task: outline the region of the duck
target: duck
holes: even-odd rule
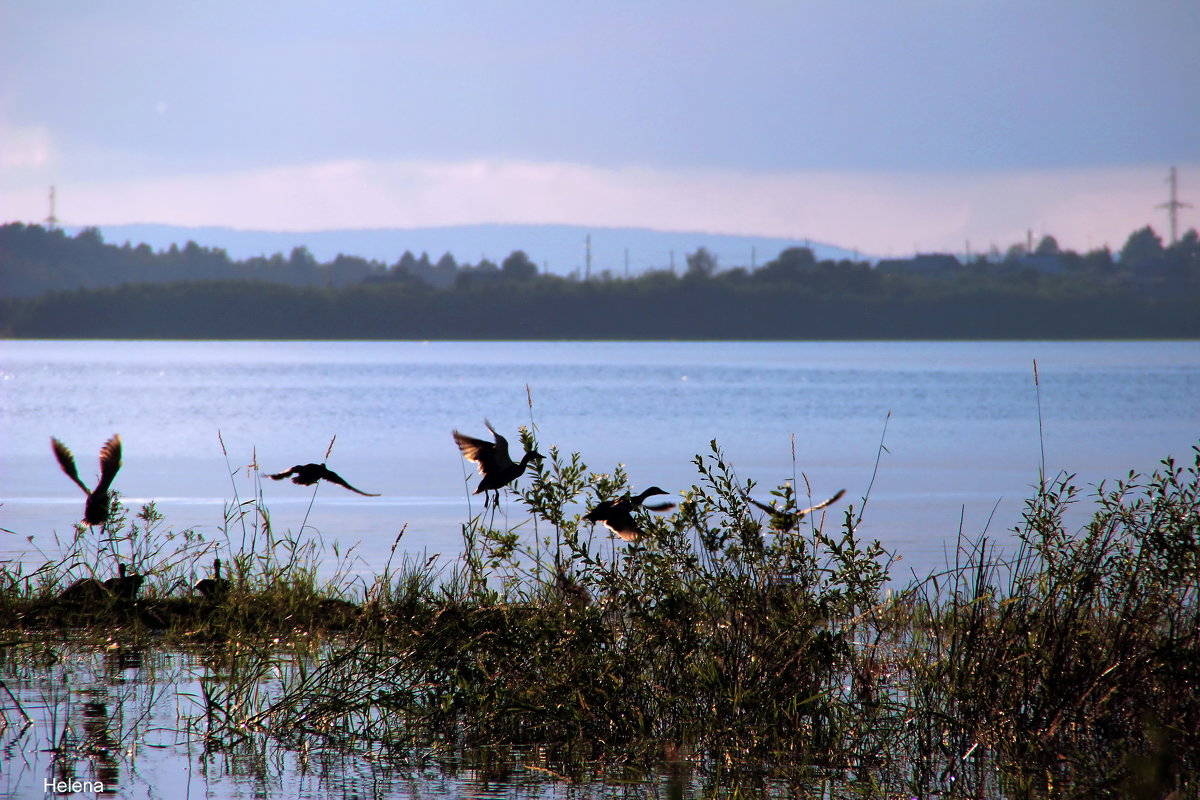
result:
[[[535,459],[540,460],[545,457],[533,449],[526,452],[519,463],[515,463],[510,459],[507,439],[498,433],[486,418],[483,422],[495,438],[493,442],[467,436],[456,430],[451,431],[453,438],[465,458],[476,463],[482,479],[473,494],[485,493],[485,508],[488,503],[487,492],[493,492],[495,504],[499,502],[499,490],[515,480],[522,475],[529,463]]]
[[[806,515],[829,506],[841,499],[846,494],[843,488],[827,500],[804,509],[793,510],[776,508],[773,504],[768,505],[752,498],[747,495],[743,495],[744,499],[770,516],[769,527],[779,533],[787,533],[793,530]]]
[[[115,599],[129,602],[133,601],[144,580],[141,574],[129,574],[124,563],[118,565],[118,576],[102,581],[95,578],[84,578],[77,580],[64,590],[58,597],[61,602],[72,604],[90,605]]]
[[[111,596],[102,582],[94,578],[82,578],[74,582],[60,593],[58,597],[60,602],[70,604],[91,605]]]
[[[122,447],[119,435],[113,435],[102,447],[99,454],[100,476],[94,489],[89,489],[79,477],[72,451],[57,438],[51,437],[52,449],[64,473],[77,485],[81,488],[87,497],[83,522],[90,526],[103,525],[109,520],[110,504],[110,488],[117,473],[121,467]]]
[[[324,463],[311,463],[302,465],[296,465],[287,470],[267,476],[274,480],[282,480],[290,476],[293,483],[300,485],[313,485],[322,480],[339,485],[351,491],[364,496],[375,497],[381,496],[379,494],[366,492],[352,486],[336,473],[328,469]]]
[[[118,600],[129,602],[134,600],[144,581],[144,575],[133,573],[128,573],[125,563],[119,563],[118,568],[118,577],[106,579],[103,583],[105,590]]]
[[[194,587],[203,597],[210,599],[218,599],[228,592],[230,584],[229,580],[221,577],[221,561],[218,557],[213,559],[213,576],[199,580]]]
[[[633,516],[633,511],[638,508],[659,512],[665,512],[674,508],[676,503],[646,504],[645,500],[652,496],[669,494],[658,486],[652,486],[635,496],[627,492],[619,498],[602,501],[585,514],[584,519],[592,523],[601,522],[611,531],[624,540],[632,542],[640,539],[644,534]]]

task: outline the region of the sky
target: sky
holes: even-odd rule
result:
[[[1130,232],[1149,224],[1167,238],[1168,170],[1178,167],[1179,198],[1200,207],[1200,4],[1197,0],[809,0],[545,2],[226,0],[171,4],[156,0],[0,0],[0,221],[42,222],[48,214],[48,189],[55,187],[57,217],[66,225],[149,223],[288,231],[501,223],[553,223],[805,238],[881,256],[998,247],[1049,234],[1070,249],[1119,248]],[[1200,226],[1200,212],[1181,209],[1180,230]]]

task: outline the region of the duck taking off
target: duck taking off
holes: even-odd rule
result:
[[[515,463],[510,459],[507,439],[497,433],[488,420],[484,419],[485,425],[494,437],[494,443],[464,435],[457,430],[452,431],[453,438],[465,458],[476,463],[482,479],[473,494],[493,492],[495,504],[499,502],[499,490],[518,478],[533,459],[545,458],[535,450],[527,451],[519,463]],[[489,499],[485,493],[485,508]]]
[[[110,487],[121,465],[122,451],[121,441],[119,435],[113,435],[102,447],[99,454],[100,476],[94,489],[90,489],[80,480],[72,452],[57,438],[51,438],[52,448],[60,466],[66,475],[82,489],[87,496],[83,521],[89,526],[102,525],[108,521],[110,506]]]
[[[300,485],[313,485],[322,480],[339,485],[353,492],[366,496],[376,497],[380,494],[365,492],[352,486],[337,474],[327,468],[325,464],[310,463],[303,465],[297,465],[285,471],[267,476],[274,480],[282,480],[290,476],[293,483]]]
[[[645,500],[652,496],[669,494],[655,485],[634,496],[627,492],[619,498],[600,502],[585,515],[584,519],[590,522],[601,522],[611,531],[626,541],[637,541],[644,534],[633,516],[633,511],[638,508],[659,512],[669,511],[675,507],[675,503],[646,504]]]
[[[844,488],[827,500],[804,509],[780,509],[753,499],[747,495],[744,499],[770,516],[769,524],[771,529],[779,533],[787,533],[794,529],[804,517],[810,513],[827,507],[840,500],[845,493]]]

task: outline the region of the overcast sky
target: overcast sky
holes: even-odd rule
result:
[[[642,227],[809,238],[879,255],[1000,246],[1049,233],[1074,250],[1121,244],[1131,231],[1149,223],[1166,236],[1167,169],[1179,167],[1180,197],[1200,207],[1200,3],[1195,0],[935,0],[744,2],[453,2],[234,0],[176,3],[159,0],[0,0],[0,221],[39,221],[47,215],[47,189],[57,186],[58,216],[67,224],[162,223],[293,230],[510,222]],[[1186,208],[1181,225],[1200,227],[1200,213]]]

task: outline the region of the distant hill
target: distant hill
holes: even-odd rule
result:
[[[100,227],[104,241],[110,244],[148,244],[157,251],[192,241],[201,246],[225,249],[233,260],[283,253],[286,257],[294,247],[305,246],[320,262],[330,261],[340,253],[394,264],[406,250],[418,256],[424,251],[435,261],[448,251],[459,261],[476,262],[484,258],[499,263],[515,250],[523,250],[540,269],[563,275],[586,270],[586,237],[591,237],[591,268],[593,275],[607,269],[617,276],[625,274],[627,253],[630,274],[636,275],[649,269],[671,267],[673,254],[676,271],[683,272],[686,255],[703,246],[717,257],[719,268],[762,265],[788,247],[809,246],[819,260],[858,259],[859,253],[809,240],[640,229],[550,225],[511,225],[491,224],[409,229],[364,229],[305,232],[273,232],[214,227],[187,227],[160,225],[116,225]],[[65,231],[72,236],[81,228],[66,226]]]

